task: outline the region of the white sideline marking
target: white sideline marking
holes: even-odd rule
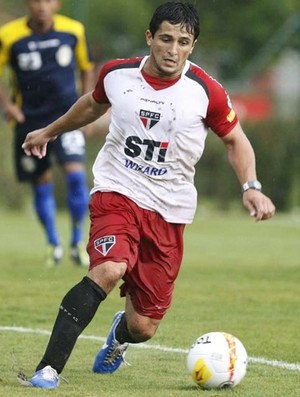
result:
[[[289,363],[277,360],[269,360],[265,358],[261,357],[249,357],[249,362],[263,364],[287,370],[300,372],[300,363]],[[188,351],[188,349],[176,348],[165,347],[160,345],[149,344],[145,343],[140,343],[132,346],[143,349],[150,349],[168,352],[178,353],[182,353],[186,354]],[[38,329],[34,329],[21,327],[0,326],[0,331],[16,332],[21,333],[29,333],[50,336],[50,331]],[[86,340],[93,340],[103,342],[107,339],[103,337],[81,335],[79,338]]]

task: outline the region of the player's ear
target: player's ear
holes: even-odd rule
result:
[[[195,47],[195,45],[197,41],[196,39],[193,43],[193,45],[190,51],[190,53],[191,55]]]
[[[55,12],[57,12],[61,9],[62,3],[61,5],[61,0],[55,0],[56,4],[55,5]]]
[[[146,41],[147,45],[149,46],[151,45],[152,35],[149,29],[148,30],[147,29],[145,33]]]

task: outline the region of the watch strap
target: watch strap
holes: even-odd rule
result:
[[[245,182],[242,186],[242,193],[246,192],[247,190],[252,189],[259,191],[263,190],[262,189],[262,186],[260,182],[257,180],[252,180],[254,181],[249,181]]]

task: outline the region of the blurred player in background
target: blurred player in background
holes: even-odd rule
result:
[[[21,146],[27,133],[32,130],[49,124],[68,110],[78,98],[77,89],[77,71],[80,76],[81,92],[83,94],[91,90],[94,84],[94,65],[89,54],[83,25],[79,22],[55,13],[60,9],[60,0],[27,0],[29,15],[6,24],[0,28],[0,73],[2,77],[6,66],[10,68],[12,88],[11,96],[7,94],[2,80],[0,87],[0,103],[5,119],[14,123],[14,152],[16,173],[19,181],[31,183],[34,199],[35,210],[47,236],[46,264],[50,266],[61,262],[63,255],[63,248],[56,224],[56,202],[54,193],[53,173],[51,169],[53,156],[64,171],[67,190],[67,202],[71,218],[70,254],[73,261],[80,266],[88,266],[88,259],[83,242],[83,230],[88,204],[88,193],[85,166],[85,138],[81,130],[74,129],[50,144],[47,156],[41,160],[26,157]]]
[[[179,2],[167,2],[156,9],[146,32],[146,41],[150,49],[150,55],[138,58],[118,59],[106,63],[100,72],[96,88],[78,100],[68,112],[46,127],[29,133],[23,145],[26,154],[42,158],[46,155],[48,142],[53,142],[66,131],[93,122],[103,113],[103,105],[111,105],[111,121],[105,143],[93,164],[94,186],[91,191],[90,212],[91,223],[88,250],[90,258],[90,267],[87,275],[65,295],[61,303],[58,315],[46,350],[31,380],[21,379],[23,384],[43,388],[57,388],[60,376],[78,337],[93,318],[100,304],[122,279],[121,296],[125,297],[125,310],[115,314],[110,331],[105,343],[96,356],[93,366],[93,372],[102,374],[115,372],[122,363],[129,343],[140,343],[152,338],[171,304],[175,281],[180,269],[183,253],[183,234],[185,226],[193,221],[197,205],[197,194],[194,184],[195,165],[202,156],[209,128],[222,139],[230,162],[241,184],[244,206],[257,221],[271,218],[276,210],[271,200],[261,192],[261,185],[257,180],[254,151],[239,122],[224,88],[201,68],[187,59],[194,49],[199,32],[199,21],[196,10],[191,4]],[[102,121],[110,117],[108,111]]]

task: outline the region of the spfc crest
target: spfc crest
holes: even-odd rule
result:
[[[142,122],[145,128],[149,130],[150,129],[160,121],[160,113],[150,111],[141,109],[139,115]]]
[[[115,244],[116,242],[116,237],[114,236],[104,236],[94,241],[94,248],[104,256],[108,255],[107,254]]]

